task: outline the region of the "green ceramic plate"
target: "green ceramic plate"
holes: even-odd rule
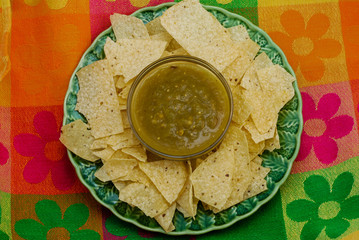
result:
[[[223,229],[251,215],[261,206],[267,202],[273,197],[289,175],[293,162],[298,153],[300,144],[300,137],[303,125],[302,114],[302,102],[296,81],[294,82],[295,96],[280,112],[277,126],[281,145],[281,149],[270,152],[266,151],[260,156],[264,159],[262,165],[271,169],[267,179],[268,190],[239,204],[217,214],[204,210],[200,203],[198,207],[198,212],[195,219],[185,218],[180,212],[176,211],[173,221],[176,228],[175,232],[167,233],[171,235],[202,234],[214,230]],[[97,201],[112,211],[116,216],[125,221],[130,222],[143,229],[156,232],[164,232],[154,219],[147,217],[138,209],[118,200],[118,192],[112,183],[103,183],[94,177],[94,173],[103,164],[99,162],[92,163],[82,159],[68,151],[69,157],[81,182],[86,186]],[[260,52],[265,52],[273,62],[282,66],[294,76],[294,73],[281,49],[275,44],[265,32],[243,17],[232,13],[218,7],[204,6],[207,10],[215,16],[222,25],[226,28],[241,24],[246,27],[251,38],[261,46]],[[75,73],[81,68],[105,57],[103,49],[107,37],[116,40],[111,27],[99,35],[85,53],[81,59],[70,80],[69,86],[64,103],[64,117],[63,124],[67,124],[77,119],[81,119],[86,122],[85,118],[75,110],[77,95],[79,89],[78,80]],[[169,7],[175,3],[167,3],[154,7],[144,8],[132,14],[147,23],[160,15]]]

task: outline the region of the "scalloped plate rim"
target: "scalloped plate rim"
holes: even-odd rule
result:
[[[288,167],[285,174],[279,182],[276,182],[273,190],[264,200],[259,200],[254,208],[249,212],[240,216],[236,216],[234,219],[227,223],[219,226],[214,225],[206,229],[200,230],[199,231],[187,230],[179,232],[171,232],[167,233],[160,227],[155,228],[147,227],[132,219],[121,216],[115,209],[115,207],[104,202],[97,196],[95,189],[85,182],[78,166],[70,151],[67,150],[68,155],[71,162],[81,183],[88,189],[95,200],[108,209],[115,215],[122,220],[132,224],[142,229],[153,232],[157,232],[173,236],[190,235],[199,235],[210,232],[214,230],[219,230],[224,229],[234,224],[239,221],[244,219],[255,213],[262,205],[266,203],[274,197],[280,188],[287,179],[291,171],[293,163],[299,152],[303,127],[302,104],[301,96],[296,80],[294,83],[294,88],[298,101],[297,111],[299,118],[299,124],[298,131],[296,135],[296,147],[292,157],[288,161]],[[214,6],[205,5],[201,4],[208,10],[214,10],[222,13],[228,17],[239,19],[247,24],[249,28],[261,33],[266,39],[278,52],[283,60],[283,64],[287,67],[291,74],[296,78],[295,74],[284,53],[273,41],[266,32],[261,29],[246,18],[238,14],[232,13],[222,8]],[[68,89],[65,96],[64,105],[64,112],[63,125],[65,125],[68,117],[66,106],[66,103],[70,93],[70,87],[73,83],[76,72],[80,69],[81,64],[84,60],[85,56],[93,49],[99,39],[110,31],[112,27],[109,27],[98,35],[84,53],[70,78]],[[136,15],[146,11],[155,11],[165,7],[169,7],[175,5],[175,2],[168,2],[155,6],[142,8],[131,14],[132,16],[136,16]]]

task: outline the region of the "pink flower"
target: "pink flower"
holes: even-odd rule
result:
[[[55,187],[60,190],[66,190],[70,188],[74,185],[76,179],[73,168],[71,165],[66,153],[64,146],[59,142],[60,132],[55,117],[52,112],[44,111],[36,114],[33,121],[34,126],[38,135],[36,135],[25,133],[15,136],[14,141],[14,146],[17,152],[26,157],[33,157],[26,165],[23,172],[24,179],[28,182],[34,184],[44,181],[49,173],[50,171],[52,180]]]
[[[2,143],[0,143],[0,165],[4,165],[6,164],[9,157],[9,153],[8,151]]]
[[[296,161],[302,161],[308,156],[313,146],[315,154],[319,161],[325,164],[329,164],[336,160],[338,152],[338,147],[335,140],[343,137],[349,134],[353,128],[354,122],[353,118],[347,115],[341,115],[334,117],[338,110],[341,104],[341,101],[338,95],[334,93],[329,93],[322,96],[316,108],[314,101],[308,93],[302,93],[303,103],[303,113],[304,129],[301,140],[302,142],[299,154]]]

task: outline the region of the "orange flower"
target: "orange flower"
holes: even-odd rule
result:
[[[288,10],[281,15],[280,21],[286,33],[280,32],[271,32],[270,35],[275,42],[281,47],[287,56],[288,60],[295,71],[299,67],[305,79],[312,82],[320,80],[323,76],[325,71],[325,67],[322,58],[335,58],[341,51],[341,44],[336,40],[323,38],[323,36],[328,30],[330,26],[329,18],[325,15],[321,13],[314,14],[306,24],[303,17],[298,11]]]

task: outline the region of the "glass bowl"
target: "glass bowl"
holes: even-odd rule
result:
[[[233,102],[231,90],[227,82],[220,72],[204,60],[195,57],[177,55],[159,59],[149,65],[137,76],[130,89],[127,102],[127,111],[130,125],[135,135],[148,150],[162,158],[176,160],[186,160],[196,158],[214,149],[222,140],[231,122],[233,110]],[[203,109],[198,111],[194,109]]]

